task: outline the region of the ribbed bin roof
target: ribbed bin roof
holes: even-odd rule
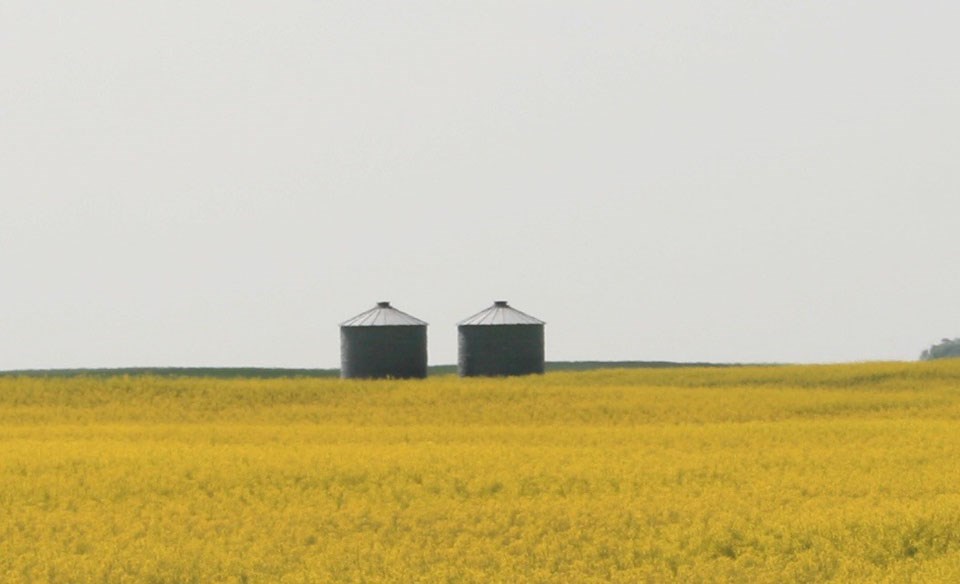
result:
[[[427,323],[397,309],[391,306],[388,301],[378,302],[375,307],[341,323],[340,327],[390,326],[426,326]]]
[[[541,325],[545,324],[543,321],[510,307],[506,301],[495,301],[494,305],[458,323],[459,326],[489,325],[493,326],[498,325]]]

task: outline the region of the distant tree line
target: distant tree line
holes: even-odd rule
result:
[[[960,338],[951,339],[945,338],[940,342],[923,351],[920,358],[922,360],[928,360],[955,357],[960,357]]]

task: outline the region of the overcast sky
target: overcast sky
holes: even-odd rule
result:
[[[941,337],[960,336],[960,60],[956,2],[904,1],[544,2],[152,0],[0,0],[0,369],[125,366],[339,366],[338,323],[384,300],[430,323],[430,363],[456,362],[456,322],[500,299],[546,321],[547,360],[603,359],[816,362],[912,358]]]

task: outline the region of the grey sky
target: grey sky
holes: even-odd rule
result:
[[[798,362],[912,358],[942,336],[960,336],[960,277],[956,257],[960,216],[960,41],[957,3],[913,1],[711,2],[429,2],[0,0],[0,368],[163,365],[337,366],[339,359],[337,323],[384,300],[430,323],[430,363],[456,361],[455,322],[502,298],[547,322],[547,359],[643,359]]]

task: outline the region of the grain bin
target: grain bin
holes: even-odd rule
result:
[[[425,378],[427,374],[427,323],[392,307],[389,302],[378,302],[375,307],[340,324],[341,348],[341,378]]]
[[[544,322],[509,306],[506,301],[496,301],[494,305],[458,323],[458,371],[461,376],[496,376],[538,374],[544,373]]]

